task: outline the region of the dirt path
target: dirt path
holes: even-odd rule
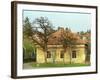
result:
[[[33,69],[33,66],[32,68],[31,63],[24,63],[23,68],[26,69]]]

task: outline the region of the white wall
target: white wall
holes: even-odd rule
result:
[[[11,8],[10,9],[11,5],[11,0],[0,0],[0,80],[13,80],[15,79],[11,79],[10,76],[11,60],[11,40],[10,42],[11,38],[11,10],[10,12]],[[34,80],[56,80],[54,79],[59,80],[100,80],[100,70],[99,68],[99,72],[98,74],[84,75],[67,76],[53,77],[47,78],[49,77],[41,78],[34,78]],[[58,3],[75,4],[90,5],[97,5],[99,8],[99,15],[100,13],[100,0],[30,0],[31,1],[38,1],[45,2]],[[100,44],[100,40],[100,36],[99,38],[98,40],[99,42],[98,44]],[[99,22],[100,22],[100,16],[98,16]],[[28,79],[25,80],[33,80],[33,78],[31,79],[32,78]],[[100,54],[99,55],[99,60],[97,61],[100,61]],[[100,26],[100,24],[98,25],[99,30],[100,30],[99,26]],[[24,1],[28,1],[28,0],[24,0]],[[98,66],[100,67],[100,63]],[[99,33],[99,35],[100,35],[100,31]],[[99,46],[97,47],[100,47],[100,45]],[[98,54],[100,51],[100,49],[99,51]],[[23,78],[22,80],[24,80]]]

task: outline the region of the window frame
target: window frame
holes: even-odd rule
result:
[[[78,51],[74,50],[72,52],[72,58],[77,58],[77,52]]]

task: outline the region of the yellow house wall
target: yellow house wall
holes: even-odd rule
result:
[[[65,63],[69,63],[70,61],[70,53],[68,52],[70,52],[69,48],[67,48],[64,58]]]
[[[73,53],[72,52],[72,50],[76,50],[76,58],[71,58],[71,62],[74,63],[84,63],[85,61],[85,50],[84,45],[77,45],[76,48],[72,49],[71,50],[70,52],[70,48],[67,48],[66,52],[64,54],[64,58],[60,58],[60,52],[64,49],[62,47],[56,48],[51,48],[53,47],[48,48],[48,52],[49,51],[55,50],[55,53],[51,53],[56,55],[52,55],[55,57],[55,62],[57,63],[61,62],[68,63],[70,62],[70,56],[69,52]],[[44,53],[42,49],[40,48],[41,47],[37,48],[37,62],[40,63],[44,63],[45,61]],[[47,58],[47,62],[53,62],[53,58]]]
[[[61,51],[63,51],[63,50],[62,46],[61,48],[53,48],[54,51],[55,49],[55,54],[53,53],[55,55],[53,55],[55,59],[54,61],[57,63],[63,62],[68,63],[69,63],[69,59],[70,61],[68,52],[67,50],[64,54],[64,58],[60,58]],[[47,58],[48,63],[49,62],[53,62],[53,58]],[[52,47],[51,49],[50,47],[48,51],[52,51]]]
[[[69,57],[70,59],[68,52],[68,50],[66,50],[66,52],[64,54],[64,58],[60,58],[61,51],[63,51],[63,48],[57,48],[56,55],[56,62],[61,62],[68,63],[69,61]]]
[[[60,52],[63,50],[61,48],[57,48],[56,53],[56,60],[54,61],[58,62],[62,62],[63,60],[64,59],[60,58]]]
[[[39,63],[44,63],[45,61],[44,53],[42,49],[41,48],[37,48],[37,49],[36,62]]]
[[[72,63],[85,63],[85,56],[86,58],[85,52],[85,48],[79,48],[75,51],[77,51],[76,54],[76,58],[72,58]]]

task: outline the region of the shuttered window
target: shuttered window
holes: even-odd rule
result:
[[[51,54],[50,51],[47,51],[47,58],[51,58]]]
[[[76,51],[72,51],[72,58],[76,58]]]

